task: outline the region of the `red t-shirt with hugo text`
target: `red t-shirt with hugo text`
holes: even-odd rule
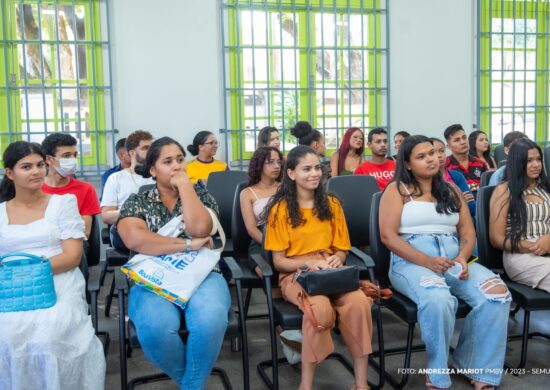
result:
[[[380,164],[374,163],[370,161],[366,161],[359,165],[355,170],[354,174],[359,175],[369,175],[375,177],[380,190],[384,190],[384,189],[394,177],[396,165],[395,161],[387,159],[384,163]]]
[[[101,210],[97,195],[93,186],[89,183],[70,178],[69,182],[67,185],[60,187],[52,187],[44,183],[41,188],[44,193],[61,195],[66,194],[74,194],[77,199],[78,209],[81,216],[101,214]]]

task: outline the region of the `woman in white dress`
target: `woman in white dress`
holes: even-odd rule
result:
[[[5,176],[0,185],[0,255],[12,252],[24,252],[49,258],[52,266],[57,300],[54,306],[44,309],[14,312],[0,312],[0,389],[46,389],[50,390],[71,389],[104,389],[105,361],[102,345],[95,335],[85,298],[85,280],[78,267],[81,259],[84,234],[84,224],[78,212],[75,195],[47,195],[41,191],[46,169],[43,156],[38,144],[19,141],[9,145],[3,156]]]

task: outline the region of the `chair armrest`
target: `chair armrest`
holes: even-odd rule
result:
[[[240,267],[233,257],[223,257],[222,260],[225,264],[229,270],[231,278],[236,279],[242,279],[243,275],[242,271]]]
[[[114,272],[115,281],[115,285],[116,289],[120,291],[125,289],[129,287],[128,281],[125,274],[118,268],[116,268]]]
[[[106,245],[110,245],[110,235],[109,228],[105,227],[106,228],[101,229],[101,237],[102,243]]]
[[[259,267],[264,277],[272,277],[273,275],[273,271],[271,267],[260,254],[251,254],[250,257],[254,264]]]
[[[359,259],[365,264],[367,268],[374,268],[375,264],[373,260],[369,255],[355,247],[351,247],[350,252],[353,255]]]
[[[98,292],[100,289],[100,284],[101,270],[99,266],[89,267],[88,283],[87,288],[89,292]]]

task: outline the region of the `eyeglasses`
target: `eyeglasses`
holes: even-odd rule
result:
[[[277,165],[282,166],[283,164],[283,160],[277,159],[276,160],[272,159],[269,159],[265,161],[265,165]]]
[[[220,143],[217,141],[212,141],[208,142],[204,142],[203,144],[208,145],[212,145],[216,146]]]

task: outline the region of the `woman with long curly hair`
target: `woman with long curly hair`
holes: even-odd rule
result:
[[[505,172],[505,182],[496,187],[491,199],[490,222],[490,235],[491,243],[496,247],[504,251],[503,260],[506,273],[514,281],[550,292],[550,231],[550,181],[544,172],[543,155],[539,146],[534,142],[528,139],[520,139],[512,143],[507,160]]]
[[[426,389],[431,390],[451,387],[451,379],[447,372],[450,342],[453,334],[458,303],[457,296],[467,302],[471,309],[465,320],[457,345],[453,353],[453,365],[460,369],[484,369],[480,372],[466,373],[476,390],[492,390],[500,383],[506,348],[507,322],[511,296],[506,286],[500,277],[478,263],[467,264],[475,246],[475,232],[472,220],[461,191],[444,180],[440,172],[437,155],[432,141],[425,136],[415,135],[407,138],[400,147],[394,180],[386,187],[380,203],[380,226],[381,240],[391,252],[391,261],[389,275],[392,286],[417,304],[418,308],[417,316],[428,357],[427,367],[432,370],[426,378]]]
[[[296,146],[288,155],[281,185],[269,204],[269,210],[266,228],[265,249],[272,251],[274,266],[279,273],[279,284],[283,298],[303,309],[302,302],[298,297],[304,292],[299,283],[294,283],[294,276],[303,266],[313,270],[342,267],[345,263],[346,253],[350,248],[350,242],[343,210],[337,198],[326,193],[324,186],[320,185],[322,173],[318,154],[310,146]],[[303,338],[301,360],[301,379],[300,390],[312,390],[314,374],[317,364],[324,360],[334,349],[331,333],[338,312],[341,334],[353,357],[355,376],[355,389],[367,389],[367,368],[368,356],[371,352],[372,321],[371,316],[371,300],[358,290],[339,295],[329,296],[317,295],[308,297],[315,317],[320,327],[315,327],[309,319],[302,320]]]
[[[334,152],[331,157],[330,164],[332,176],[348,175],[352,175],[357,167],[363,162],[364,148],[364,135],[361,129],[354,127],[350,127],[345,133],[339,148],[338,151]]]
[[[282,175],[283,157],[281,152],[276,147],[261,147],[254,152],[250,161],[248,169],[248,187],[240,193],[240,197],[241,211],[247,232],[251,238],[249,253],[259,253],[263,237],[262,228],[265,222],[262,216],[269,201],[274,195],[281,183]]]

